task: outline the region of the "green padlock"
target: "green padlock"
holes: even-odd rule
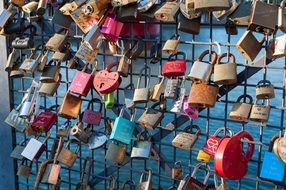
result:
[[[104,99],[105,109],[112,109],[114,105],[115,102],[114,93],[113,91],[112,93],[104,95]]]

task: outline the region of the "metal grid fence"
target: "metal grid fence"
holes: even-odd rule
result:
[[[125,78],[116,93],[116,108],[124,105],[123,93],[124,87],[131,83],[136,84],[140,69],[146,64],[152,68],[151,84],[155,84],[160,80],[157,76],[161,74],[162,64],[167,60],[166,56],[156,65],[149,64],[150,60],[149,53],[150,44],[158,42],[163,44],[174,34],[181,35],[180,46],[180,51],[184,51],[187,55],[188,65],[187,71],[191,69],[192,64],[204,49],[216,49],[216,41],[221,45],[222,52],[230,52],[236,55],[238,68],[238,83],[234,86],[220,86],[220,96],[215,108],[202,110],[199,119],[191,121],[185,116],[180,116],[168,111],[165,113],[165,117],[158,128],[151,132],[153,137],[153,148],[158,154],[159,159],[139,160],[133,160],[122,166],[115,165],[105,159],[107,145],[92,151],[85,145],[81,145],[77,160],[73,168],[61,167],[62,189],[74,189],[80,178],[84,158],[90,155],[94,160],[92,180],[94,189],[104,189],[108,187],[109,176],[114,175],[117,180],[117,188],[121,186],[121,183],[128,179],[138,182],[141,173],[147,168],[153,168],[153,189],[167,189],[179,183],[171,179],[170,170],[176,161],[182,161],[185,175],[190,173],[197,162],[196,157],[198,152],[205,142],[208,136],[220,127],[229,127],[235,132],[243,129],[251,132],[255,139],[255,153],[249,165],[249,171],[246,177],[238,181],[227,181],[232,189],[281,189],[282,187],[258,178],[263,158],[263,152],[267,151],[270,139],[274,134],[281,133],[284,129],[285,94],[284,89],[285,67],[286,63],[284,59],[265,64],[262,68],[253,67],[247,63],[237,51],[235,44],[246,29],[241,27],[237,36],[231,36],[226,34],[222,25],[213,23],[212,15],[210,14],[204,18],[205,22],[201,25],[201,31],[199,35],[183,34],[176,29],[178,22],[168,23],[152,22],[160,27],[160,34],[154,38],[146,35],[143,39],[145,46],[145,50],[137,60],[132,63],[129,76]],[[269,121],[265,126],[255,123],[242,123],[229,119],[229,113],[233,104],[239,95],[246,93],[254,96],[256,83],[262,79],[269,79],[275,87],[276,98],[271,103],[271,115]],[[181,131],[189,124],[196,124],[200,126],[202,131],[198,141],[191,152],[179,150],[171,145],[171,141],[177,133]],[[48,159],[57,131],[61,126],[74,125],[77,121],[59,118],[56,127],[53,127],[51,137],[46,144],[48,149],[38,162],[33,164],[31,176],[27,179],[16,178],[18,189],[32,189],[35,178],[41,161]],[[76,70],[68,69],[67,62],[61,64],[62,81],[54,97],[41,97],[41,107],[44,111],[53,105],[61,105],[63,96],[68,89]],[[18,79],[10,79],[11,107],[17,107],[34,77],[39,78],[38,73]],[[103,44],[98,57],[100,70],[110,62],[119,59],[107,51],[107,45]],[[101,126],[93,127],[93,131],[99,131],[106,132],[104,125],[106,119],[115,119],[119,109],[109,110],[103,108]],[[27,143],[29,138],[19,132],[14,131],[14,144]],[[39,30],[33,40],[40,44],[44,42],[50,37],[42,30]],[[102,98],[93,90],[84,100],[82,111],[86,108],[89,101],[95,97]],[[136,120],[150,104],[137,106]],[[72,49],[76,52],[80,42],[80,38],[72,38]],[[121,39],[127,42],[133,42],[136,38],[131,32],[130,37]],[[168,130],[164,127],[171,123],[175,126],[175,130]],[[187,93],[190,89],[191,82],[186,80]],[[25,51],[21,51],[20,61],[24,60]],[[47,185],[41,184],[40,189],[50,189]],[[173,103],[168,100],[167,106],[169,110]],[[147,21],[142,23],[147,31],[146,25],[152,23]],[[15,161],[16,166],[21,165],[20,161]],[[214,179],[210,178],[209,183],[213,183]],[[144,75],[146,84],[148,75]],[[94,103],[92,109],[98,109]],[[11,40],[8,44],[8,49],[11,50],[10,45]],[[131,26],[135,23],[131,22],[127,25]],[[258,58],[265,52],[263,50]],[[209,164],[213,167],[213,161]],[[72,145],[71,149],[76,149]],[[50,23],[49,19],[45,22]]]

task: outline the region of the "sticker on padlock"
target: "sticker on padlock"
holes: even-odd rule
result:
[[[174,139],[173,138],[172,145],[175,147],[186,150],[192,150],[192,149],[194,145],[198,139],[199,135],[201,131],[199,127],[200,126],[194,125],[193,126],[189,126],[183,130],[184,131],[178,133]],[[196,133],[194,134],[192,134],[192,129],[194,128],[196,129]]]

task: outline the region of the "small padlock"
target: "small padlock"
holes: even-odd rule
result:
[[[175,1],[171,2],[167,2],[158,10],[154,13],[156,19],[160,21],[167,22],[171,22],[175,21],[176,16],[179,9],[179,3]]]
[[[237,67],[234,54],[229,53],[225,53],[220,55],[217,61],[217,64],[215,64],[214,69],[214,82],[219,85],[225,84],[223,85],[231,85],[236,83],[237,81]],[[228,57],[229,61],[230,59],[231,61],[227,63],[222,63],[221,60],[226,57]]]
[[[156,42],[152,47],[150,53],[150,58],[151,58],[150,62],[151,64],[155,64],[159,62],[160,61],[162,57],[162,53],[161,48],[162,50],[162,44],[158,42]]]
[[[110,0],[103,0],[101,1],[95,1],[87,2],[86,5],[85,9],[83,10],[84,14],[88,16],[92,16],[93,14],[97,15],[95,14],[100,14],[101,11],[107,8],[108,4],[109,2],[110,4]]]
[[[86,157],[84,160],[83,168],[81,174],[80,182],[77,184],[75,189],[78,190],[91,190],[90,181],[90,177],[92,173],[93,169],[92,170],[93,166],[93,158],[89,157]]]
[[[151,75],[151,68],[147,66],[146,66],[141,69],[139,77],[137,83],[137,85],[134,92],[133,102],[136,104],[137,103],[147,103],[149,101],[150,95],[150,90],[149,86]],[[147,83],[145,87],[140,87],[140,86],[142,79],[144,70],[148,74]]]
[[[84,3],[86,2],[84,1],[80,1],[76,0],[78,1],[72,1],[74,2],[64,4],[59,10],[65,15],[69,15]]]
[[[211,158],[210,154],[209,154],[202,150],[199,150],[197,157],[197,161],[201,162],[208,163],[210,162]]]
[[[136,190],[152,190],[152,170],[150,169],[148,169],[148,177],[147,181],[143,181],[145,180],[143,179],[145,174],[143,172],[141,175],[139,183],[136,187]]]
[[[188,98],[189,97],[185,96],[183,102],[183,109],[185,114],[192,120],[194,120],[198,118],[199,116],[199,112],[198,108],[191,106],[188,104]]]
[[[22,163],[18,168],[17,173],[16,175],[20,177],[24,177],[24,178],[28,179],[31,173],[32,167],[32,163],[33,163],[31,160],[28,166],[28,160],[24,159],[22,162]],[[26,161],[26,166],[25,164]]]
[[[82,120],[83,122],[91,125],[95,125],[99,126],[101,121],[102,111],[102,104],[100,99],[96,98],[95,98],[90,101],[89,101],[87,109],[83,112]],[[91,109],[91,105],[95,102],[97,103],[101,106],[99,106],[99,110],[98,111],[94,111],[94,109]]]
[[[15,38],[12,42],[12,47],[16,49],[30,49],[34,46],[34,42],[33,42],[32,38],[26,37],[27,38],[22,38],[19,37]]]
[[[69,167],[72,167],[74,164],[78,156],[78,153],[80,149],[80,146],[77,141],[76,144],[77,142],[76,147],[76,148],[74,152],[69,149],[68,147],[69,147],[71,143],[71,139],[70,142],[69,140],[65,147],[63,147],[59,153],[58,158],[57,156],[57,161]]]
[[[225,179],[223,178],[221,178],[221,183],[219,186],[216,172],[214,172],[214,179],[215,189],[218,190],[229,190],[229,186],[225,183]]]
[[[70,29],[68,28],[72,25],[70,24],[73,23],[73,19],[68,15],[64,15],[59,9],[55,9],[54,12],[53,17],[51,22],[58,26],[63,27],[61,28]]]
[[[152,91],[150,99],[152,101],[159,101],[160,98],[164,90],[164,80],[165,78],[163,77],[160,82],[153,87],[151,93]]]
[[[131,63],[131,59],[129,59],[126,55],[125,53],[121,58],[120,57],[119,64],[117,70],[117,71],[121,76],[126,77],[128,76],[129,66]]]
[[[258,104],[259,99],[257,99],[253,105],[252,106],[252,107],[249,119],[252,121],[259,122],[267,122],[269,118],[270,110],[270,100],[268,99],[264,100],[266,101],[266,104]]]
[[[86,62],[86,63],[91,64],[96,60],[98,53],[99,50],[97,46],[95,48],[91,48],[88,42],[87,41],[83,41],[80,46],[78,50],[75,55],[78,58]],[[99,46],[100,44],[101,43],[97,44]]]
[[[104,95],[104,101],[105,109],[112,109],[114,107],[115,101],[114,92],[107,94]]]
[[[31,126],[34,131],[41,132],[48,132],[57,121],[57,114],[51,111],[45,111],[47,112],[42,112],[37,116],[36,117],[31,124]]]
[[[100,41],[102,41],[100,37],[101,37],[101,34],[100,29],[96,23],[95,25],[93,25],[89,32],[85,35],[84,40],[84,44],[85,42],[84,46],[88,47],[90,49],[94,49],[92,50],[97,51],[99,50],[99,46],[100,46],[102,42]],[[83,56],[84,56],[84,54],[80,55]]]
[[[285,33],[286,33],[286,17],[285,12],[284,10],[286,1],[284,0],[282,2],[281,0],[280,7],[278,9],[278,20],[277,25],[280,30]]]
[[[217,60],[217,56],[216,52],[213,51],[205,50],[199,57],[197,61],[194,62],[190,71],[190,73],[187,78],[195,82],[199,82],[208,83],[209,80],[212,74],[214,65],[215,64]],[[211,55],[212,57],[212,61],[203,61],[204,57],[208,56],[206,55]]]
[[[174,55],[178,52],[180,43],[180,36],[178,35],[174,35],[169,39],[167,40],[162,49],[162,51],[170,55]]]
[[[199,136],[201,131],[199,127],[200,126],[194,125],[190,126],[189,126],[183,130],[184,131],[178,133],[174,139],[172,140],[172,144],[174,147],[186,150],[192,150],[193,147],[198,139]],[[191,133],[193,128],[197,129],[196,130],[196,133],[194,134]]]
[[[187,65],[186,54],[183,52],[179,52],[173,55],[169,56],[168,60],[164,65],[162,69],[162,75],[168,78],[183,76],[185,75]],[[184,58],[180,59],[174,59],[172,58],[176,56],[180,55]]]
[[[62,62],[69,61],[72,57],[71,50],[68,44],[67,43],[66,48],[65,50],[61,52],[57,52],[53,53],[53,55],[51,59],[52,60],[55,62]]]
[[[107,150],[105,158],[108,160],[110,160],[118,164],[123,164],[126,158],[126,154],[127,148],[125,144],[121,144],[115,141],[112,141],[109,145],[107,149]]]
[[[78,122],[71,128],[70,135],[74,136],[75,137],[80,141],[86,144],[87,144],[90,136],[89,130],[91,129],[89,127],[84,129],[84,125],[82,121],[80,121]]]
[[[164,92],[164,98],[173,99],[177,99],[179,94],[179,87],[181,84],[181,80],[177,77],[178,78],[168,79]]]
[[[39,93],[40,95],[49,96],[54,96],[54,94],[55,94],[57,90],[60,85],[61,79],[62,79],[62,75],[60,73],[58,77],[58,78],[55,83],[41,83],[41,88],[40,86]]]
[[[208,185],[207,185],[210,175],[210,167],[204,163],[202,164],[200,164],[196,165],[194,170],[190,178],[189,178],[184,186],[183,190],[190,190],[194,189],[201,190],[206,190],[208,189]],[[202,169],[206,171],[206,174],[203,183],[197,180],[196,178],[196,174],[198,170],[198,169]]]
[[[36,10],[38,7],[39,2],[33,1],[32,1],[28,3],[23,6],[22,5],[22,10],[27,13],[29,14]]]
[[[117,41],[122,30],[124,24],[116,19],[116,14],[112,13],[111,12],[106,18],[103,24],[100,28],[100,30],[103,36],[110,41],[116,42]]]
[[[186,18],[187,17],[183,14],[181,12],[178,16],[178,22],[179,20],[178,26],[178,30],[183,32],[196,35],[200,33],[201,23],[201,17],[193,18],[192,19]],[[187,16],[190,17],[190,15]]]
[[[15,146],[15,147],[11,153],[10,156],[11,158],[19,160],[23,160],[24,158],[21,154],[25,148],[25,146],[23,146],[23,145],[25,141],[21,143]]]
[[[9,55],[6,63],[5,70],[6,72],[7,70],[7,72],[12,70],[13,67],[15,62],[16,62],[17,58],[17,52],[15,48],[13,48],[11,53]]]
[[[229,20],[225,23],[225,26],[226,34],[231,35],[237,35],[238,34],[238,30],[236,25],[233,21]]]
[[[68,91],[65,95],[63,99],[62,105],[60,106],[58,114],[63,117],[72,118],[77,118],[77,117],[79,114],[82,102],[82,101],[81,97],[76,96],[72,94]]]
[[[272,85],[270,81],[266,80],[262,80],[258,82],[256,88],[256,98],[259,99],[270,99],[275,98],[274,86]]]
[[[234,104],[230,113],[230,118],[231,118],[235,120],[242,121],[247,121],[249,117],[251,111],[253,100],[251,96],[246,94],[244,95],[239,96],[237,100]],[[240,101],[244,98],[249,100],[249,102],[247,104],[245,101],[243,102]]]
[[[174,167],[172,169],[172,179],[175,180],[181,180],[183,176],[183,169],[181,161],[177,161],[176,163],[175,161]]]
[[[170,111],[175,113],[178,114],[182,114],[184,113],[184,109],[183,107],[186,100],[187,99],[185,85],[185,78],[183,78],[183,82],[182,80],[180,90],[180,95],[177,97],[179,97],[176,101],[173,107]]]
[[[160,106],[160,102],[158,102],[154,104],[149,108],[146,108],[146,109],[143,113],[138,120],[138,123],[144,127],[148,128],[149,129],[155,129],[159,124],[164,117],[164,116],[163,112],[153,109],[157,106]]]
[[[147,131],[145,132],[141,132],[137,135],[137,139],[134,144],[132,148],[131,155],[130,157],[134,159],[149,159],[151,152],[152,145],[151,138],[150,136],[148,139],[149,140],[144,140],[144,133],[147,133],[146,135],[148,135],[148,133]]]

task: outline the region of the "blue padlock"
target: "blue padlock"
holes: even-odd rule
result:
[[[272,181],[279,182],[284,182],[285,170],[285,163],[278,158],[273,151],[272,152],[274,142],[279,136],[277,135],[272,138],[270,143],[268,152],[265,152],[262,166],[260,174],[260,178],[261,178]]]
[[[116,118],[114,124],[111,135],[110,136],[110,140],[115,140],[121,142],[125,144],[130,144],[133,133],[136,125],[134,121],[134,115],[131,116],[131,120],[129,120],[123,117],[124,112],[125,108],[122,108],[120,112],[120,113],[119,117]]]

